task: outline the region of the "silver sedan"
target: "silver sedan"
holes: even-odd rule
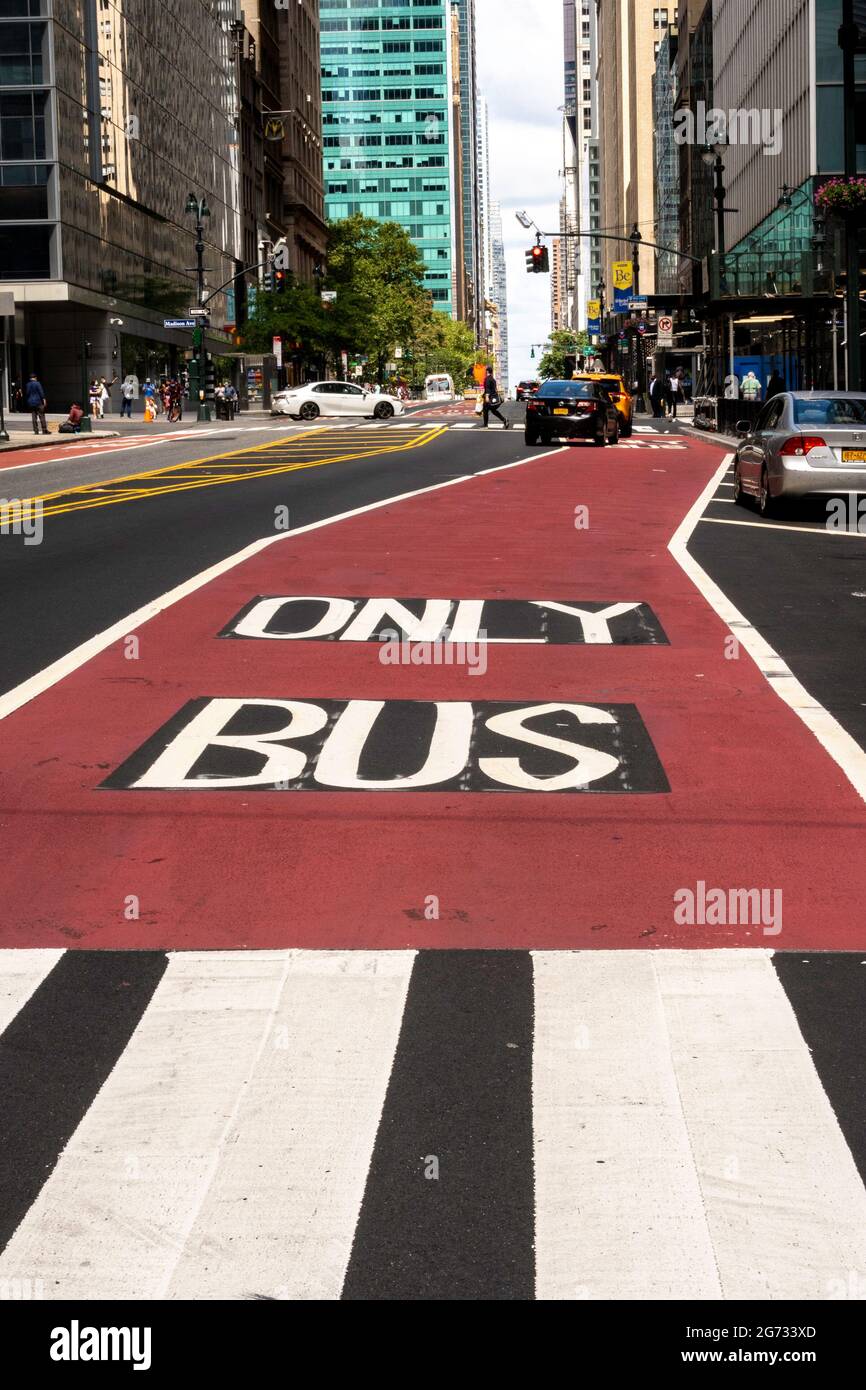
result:
[[[861,393],[828,391],[800,391],[779,393],[765,404],[754,424],[742,421],[736,428],[741,441],[736,452],[734,470],[734,499],[742,504],[747,496],[755,499],[761,515],[770,516],[782,500],[814,494],[836,495],[848,492],[866,492],[866,395]]]

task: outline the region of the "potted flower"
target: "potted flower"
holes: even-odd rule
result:
[[[850,179],[836,177],[822,184],[815,194],[815,206],[826,214],[847,215],[866,212],[866,177],[860,176]]]

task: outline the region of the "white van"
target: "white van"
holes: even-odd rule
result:
[[[443,402],[453,400],[455,395],[453,379],[447,374],[435,374],[426,377],[424,387],[424,400]]]

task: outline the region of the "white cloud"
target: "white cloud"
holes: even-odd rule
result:
[[[524,208],[543,230],[552,231],[558,226],[558,208],[561,191],[562,144],[560,107],[564,99],[563,54],[563,10],[561,0],[476,0],[479,87],[489,104],[491,195],[502,203],[507,262],[511,385],[531,374],[530,344],[546,340],[550,329],[550,276],[527,275],[524,256],[535,235],[520,226],[513,213]]]

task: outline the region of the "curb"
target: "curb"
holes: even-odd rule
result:
[[[89,438],[104,439],[121,437],[119,431],[92,431],[87,434],[66,434],[59,436],[55,433],[35,436],[32,441],[0,443],[0,453],[11,452],[35,448],[78,443]]]

